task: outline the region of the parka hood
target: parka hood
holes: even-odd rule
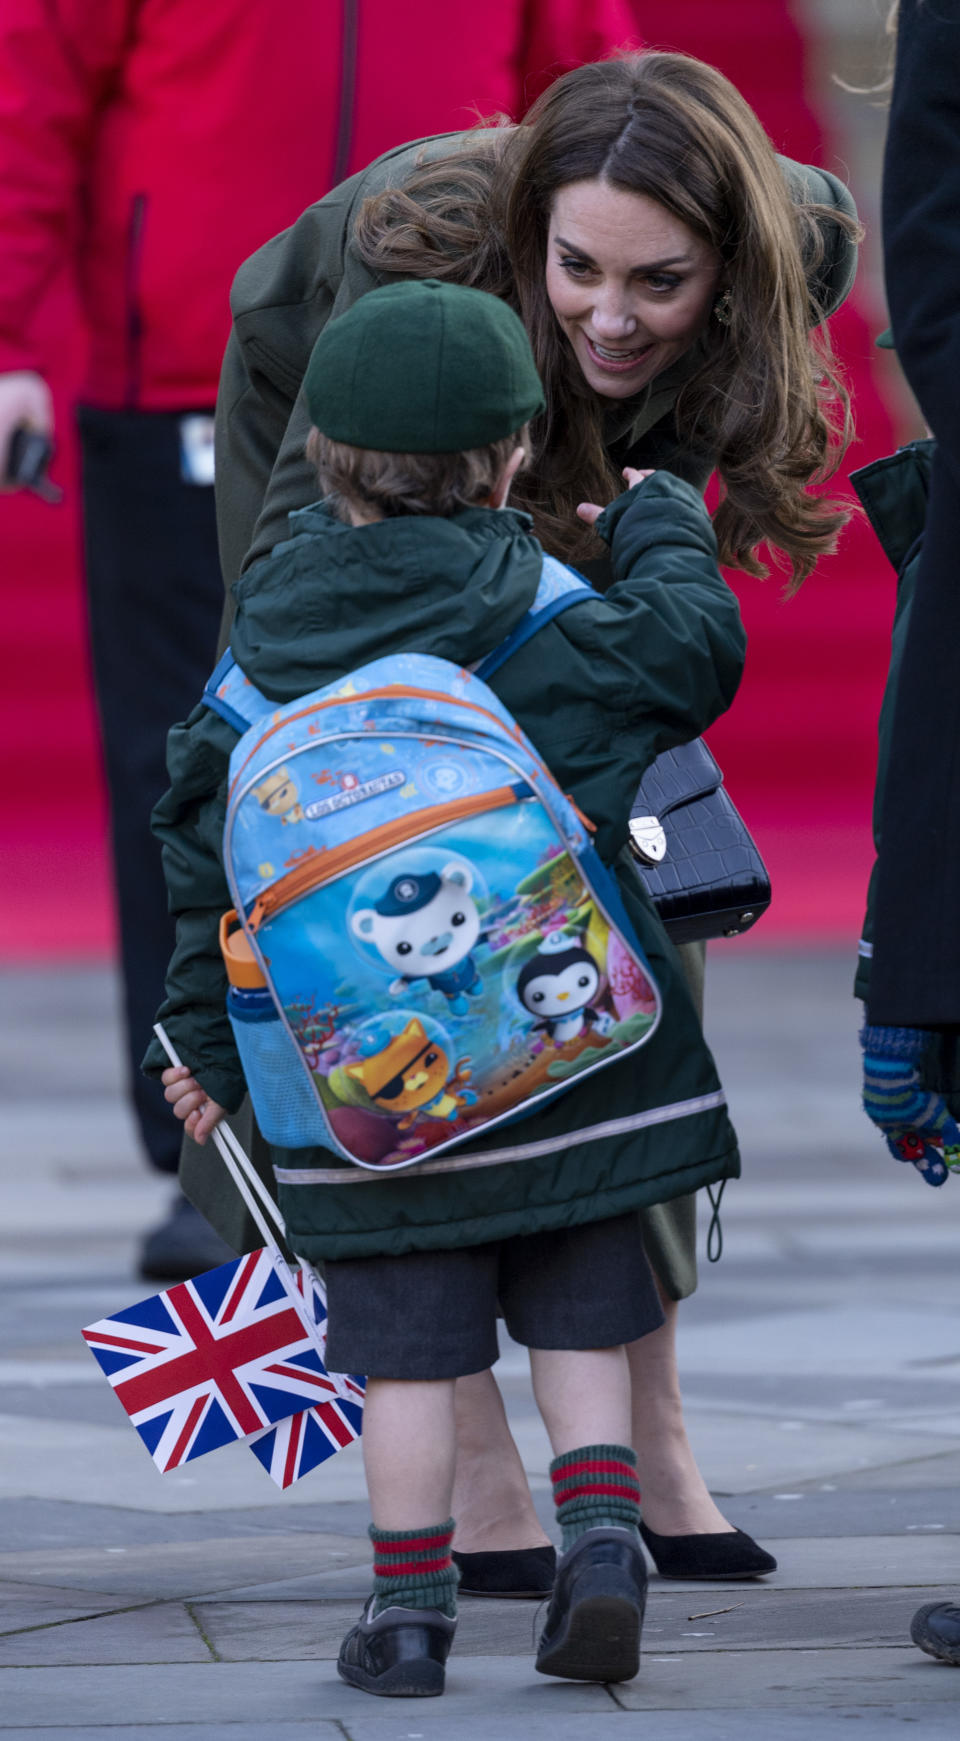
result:
[[[289,701],[385,654],[416,651],[465,665],[480,660],[509,634],[534,601],[543,559],[528,515],[518,511],[471,508],[449,518],[407,515],[356,528],[341,523],[322,501],[289,516],[290,536],[235,583],[236,615],[230,636],[233,653],[245,673],[271,700]],[[318,565],[318,538],[322,538],[323,565]]]

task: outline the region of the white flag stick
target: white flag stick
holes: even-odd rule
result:
[[[230,1148],[249,1185],[259,1198],[281,1235],[286,1236],[286,1226],[277,1204],[225,1118],[221,1124],[217,1127]]]
[[[285,1236],[285,1224],[278,1209],[236,1136],[225,1120],[211,1132],[214,1144],[222,1158],[230,1176],[273,1256],[277,1272],[292,1303],[309,1328],[325,1366],[325,1337],[316,1322],[310,1287],[301,1295],[288,1265],[254,1198],[253,1191],[259,1196],[281,1233]],[[155,1023],[154,1031],[172,1065],[182,1068],[182,1063],[162,1023]],[[353,1401],[357,1400],[356,1388],[342,1374],[328,1373],[337,1394]],[[327,1295],[322,1279],[305,1260],[297,1259],[324,1304]]]

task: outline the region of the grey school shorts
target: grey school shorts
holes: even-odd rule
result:
[[[636,1212],[606,1220],[458,1249],[325,1261],[328,1315],[327,1366],[332,1370],[398,1380],[442,1380],[487,1370],[499,1357],[496,1320],[499,1310],[513,1339],[529,1347],[558,1350],[605,1348],[633,1341],[663,1325],[663,1313],[644,1246]]]

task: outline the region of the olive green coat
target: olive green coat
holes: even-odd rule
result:
[[[353,1167],[325,1150],[274,1151],[281,1205],[295,1250],[314,1260],[473,1243],[616,1215],[737,1174],[740,1165],[724,1098],[676,957],[624,850],[629,812],[639,779],[657,753],[704,730],[733,699],[746,645],[735,599],[719,573],[713,530],[694,488],[662,472],[608,508],[600,528],[611,540],[615,582],[607,592],[553,619],[493,676],[490,684],[542,753],[560,784],[594,821],[600,858],[615,866],[623,898],[662,992],[661,1025],[641,1052],[611,1065],[508,1131],[497,1130],[457,1151],[461,1164],[427,1160],[388,1178]],[[496,647],[532,603],[542,559],[525,514],[471,508],[448,520],[406,517],[357,528],[343,526],[320,505],[292,516],[290,538],[237,582],[232,647],[242,669],[270,698],[284,703],[388,652],[414,651],[471,664]],[[201,705],[170,737],[171,790],[155,811],[178,934],[162,1015],[176,1047],[211,1096],[232,1111],[245,1089],[225,1009],[226,980],[215,939],[220,912],[231,904],[220,857],[228,756],[237,738],[225,722]],[[146,1063],[156,1073],[165,1062],[155,1046]]]

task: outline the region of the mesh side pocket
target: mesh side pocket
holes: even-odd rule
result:
[[[227,1008],[258,1124],[267,1142],[287,1148],[331,1146],[331,1136],[318,1098],[311,1086],[302,1060],[282,1023],[269,991],[244,991],[231,987],[228,993]]]

